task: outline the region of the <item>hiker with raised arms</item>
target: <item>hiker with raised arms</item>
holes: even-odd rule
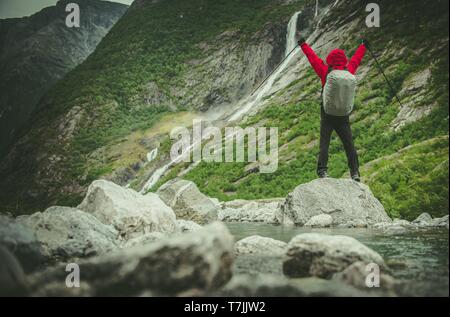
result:
[[[351,178],[360,183],[359,163],[357,152],[354,145],[349,117],[353,109],[357,82],[355,74],[366,52],[368,45],[367,40],[362,40],[361,44],[356,51],[352,58],[348,60],[344,50],[340,49],[335,49],[331,51],[327,58],[325,63],[306,42],[299,33],[299,39],[298,43],[309,61],[314,70],[320,78],[322,83],[321,127],[320,130],[320,152],[317,167],[317,173],[320,178],[328,178],[328,153],[332,132],[336,131],[343,144],[347,157]]]

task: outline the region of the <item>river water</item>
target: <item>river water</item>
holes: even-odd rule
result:
[[[253,235],[258,235],[288,242],[295,236],[299,234],[313,232],[335,235],[343,235],[350,236],[376,251],[383,257],[391,270],[394,277],[408,285],[405,295],[426,296],[448,296],[449,292],[449,231],[444,229],[425,232],[415,232],[407,235],[397,236],[387,236],[369,229],[315,229],[296,227],[288,227],[265,224],[239,223],[228,223],[228,228],[237,240]],[[256,272],[281,274],[281,259],[266,259],[253,264],[248,262],[238,264],[237,272],[242,273],[250,271]]]

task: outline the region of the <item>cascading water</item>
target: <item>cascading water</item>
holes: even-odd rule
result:
[[[264,96],[269,92],[273,85],[275,81],[285,70],[295,56],[297,52],[295,50],[280,66],[277,71],[273,73],[261,87],[251,96],[246,100],[246,103],[231,116],[228,121],[235,121],[239,119],[244,115],[258,103],[259,103]],[[296,34],[298,19],[300,12],[296,12],[292,17],[288,25],[287,36],[286,51],[286,55],[290,53],[297,45],[296,40]],[[299,46],[297,49],[300,50]]]
[[[242,104],[245,104],[233,114],[228,120],[229,122],[237,120],[245,114],[261,101],[265,94],[270,91],[275,81],[283,72],[289,64],[297,52],[293,52],[283,63],[267,80],[253,95],[246,98]],[[286,56],[297,46],[296,35],[298,19],[300,12],[296,12],[291,18],[288,24],[286,39]],[[154,186],[169,168],[181,161],[183,155],[181,155],[169,163],[156,170],[140,191],[141,194],[145,194],[148,190]],[[201,141],[191,145],[187,150],[189,151]]]

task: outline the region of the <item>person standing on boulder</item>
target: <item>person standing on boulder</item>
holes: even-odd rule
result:
[[[356,77],[354,76],[366,52],[368,45],[368,41],[364,39],[349,62],[344,50],[338,49],[332,50],[328,56],[325,63],[306,42],[306,40],[300,36],[298,43],[316,73],[320,77],[322,84],[321,126],[320,131],[320,152],[317,167],[317,173],[320,178],[328,178],[328,155],[330,142],[333,131],[336,131],[343,144],[347,157],[351,176],[353,180],[360,182],[359,164],[357,152],[354,145],[349,116],[353,109],[356,86]]]

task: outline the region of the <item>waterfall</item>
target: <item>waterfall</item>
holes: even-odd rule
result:
[[[234,113],[228,120],[228,122],[234,121],[239,119],[261,101],[265,94],[270,91],[275,81],[286,68],[289,64],[297,52],[293,52],[283,63],[267,80],[252,96],[248,96],[243,102],[243,106]],[[289,54],[297,45],[296,33],[297,29],[298,17],[301,12],[299,11],[292,16],[287,26],[286,45],[286,51],[285,55]],[[153,173],[140,192],[141,194],[145,194],[148,190],[154,186],[169,168],[181,161],[182,155],[158,169]],[[192,144],[188,149],[189,152],[196,144]],[[299,46],[297,49],[300,50]]]
[[[287,32],[286,37],[286,47],[285,56],[287,56],[297,45],[296,33],[297,29],[298,17],[301,12],[296,12],[291,18],[288,24]]]
[[[263,97],[269,92],[273,85],[276,79],[283,73],[286,68],[290,63],[297,53],[295,50],[280,66],[277,71],[272,74],[267,80],[264,85],[259,88],[253,95],[248,97],[244,106],[239,109],[230,117],[228,121],[236,121],[248,112],[255,105],[260,102]],[[290,52],[297,46],[296,39],[296,35],[298,19],[300,11],[294,14],[290,20],[288,24],[287,34],[286,49],[286,55]],[[297,50],[300,50],[300,47],[297,47]]]

